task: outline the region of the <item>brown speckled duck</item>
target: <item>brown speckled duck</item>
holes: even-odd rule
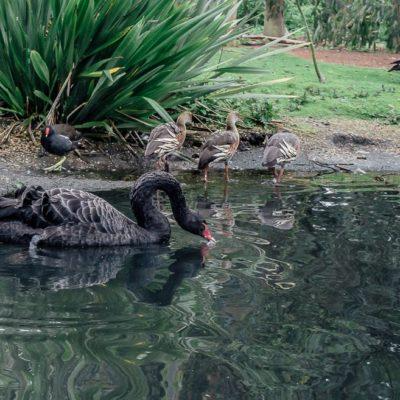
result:
[[[236,152],[240,143],[240,136],[235,123],[242,121],[238,113],[234,112],[230,112],[227,117],[226,128],[224,131],[218,131],[213,134],[211,138],[207,140],[205,144],[202,146],[199,158],[198,169],[204,171],[204,181],[208,182],[208,168],[211,163],[225,162],[225,180],[229,181],[229,169],[228,164],[230,160]]]
[[[156,157],[158,161],[156,165],[157,169],[164,169],[165,171],[169,171],[168,156],[175,152],[180,150],[185,140],[187,131],[186,129],[186,125],[192,123],[192,114],[188,110],[179,115],[176,123],[172,122],[160,125],[152,130],[147,145],[145,152],[145,157]]]
[[[268,168],[274,170],[275,182],[279,183],[283,175],[285,164],[295,160],[300,150],[300,141],[297,135],[290,132],[278,132],[268,139],[266,146],[264,150],[262,165]],[[279,168],[279,173],[277,169],[277,168]]]

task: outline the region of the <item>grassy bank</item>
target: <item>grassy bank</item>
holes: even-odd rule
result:
[[[276,79],[284,77],[293,77],[293,81],[269,87],[263,90],[266,93],[293,95],[299,96],[295,99],[273,100],[275,117],[292,116],[323,118],[378,119],[385,123],[396,124],[400,123],[400,73],[389,73],[385,70],[324,63],[320,63],[320,67],[326,79],[326,83],[320,84],[317,79],[311,61],[305,60],[289,54],[282,54],[262,60],[257,60],[247,64],[248,66],[265,68],[266,72],[265,76],[259,75],[245,77],[249,81],[255,83],[265,80]],[[226,50],[225,57],[234,57],[237,52],[248,51],[241,49]]]

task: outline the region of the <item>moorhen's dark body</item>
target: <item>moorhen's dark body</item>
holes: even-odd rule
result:
[[[103,199],[93,194],[78,190],[61,188],[46,190],[40,187],[29,187],[18,190],[13,198],[0,198],[0,241],[14,243],[29,243],[33,238],[32,243],[40,246],[63,247],[92,247],[126,245],[137,245],[155,243],[165,243],[169,241],[171,233],[170,225],[167,218],[160,212],[155,203],[154,196],[157,190],[165,191],[170,199],[173,213],[176,220],[182,228],[194,234],[202,236],[208,240],[213,240],[211,234],[205,221],[196,213],[187,208],[185,199],[178,181],[170,174],[163,172],[152,172],[144,175],[134,183],[130,194],[132,210],[136,218],[137,223],[120,212]]]
[[[400,60],[398,60],[390,64],[393,65],[389,71],[390,72],[396,71],[400,71]]]
[[[44,170],[50,171],[61,170],[62,165],[65,161],[65,156],[71,152],[79,147],[79,143],[80,133],[71,126],[66,124],[56,124],[58,125],[47,126],[44,130],[41,137],[41,144],[44,149],[49,153],[55,155],[64,157],[57,163],[53,166],[47,168]]]

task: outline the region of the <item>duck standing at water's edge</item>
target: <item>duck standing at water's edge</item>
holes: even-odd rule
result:
[[[185,140],[187,132],[186,125],[192,123],[192,114],[186,111],[180,114],[176,122],[171,122],[158,126],[152,130],[145,152],[145,157],[157,157],[157,163],[156,165],[157,169],[162,169],[163,166],[165,171],[169,172],[168,156],[181,149]]]
[[[199,158],[198,169],[204,171],[204,181],[208,183],[208,168],[211,163],[224,162],[225,164],[225,180],[229,181],[229,167],[228,165],[230,160],[236,152],[240,143],[240,136],[235,123],[242,121],[238,113],[234,112],[230,112],[227,117],[226,127],[226,131],[219,131],[213,134],[213,136],[202,146]]]
[[[188,208],[179,183],[172,175],[164,172],[152,172],[144,175],[135,182],[132,188],[130,196],[132,210],[136,218],[137,223],[124,215],[103,199],[93,194],[78,190],[61,188],[46,190],[40,187],[32,187],[24,188],[16,192],[15,198],[0,198],[0,241],[13,243],[32,243],[39,246],[62,247],[93,247],[127,245],[137,245],[168,242],[171,235],[171,229],[168,220],[160,211],[155,204],[154,195],[157,190],[165,191],[169,197],[175,219],[182,228],[194,234],[202,236],[209,241],[213,240],[211,233],[206,223],[199,215]]]
[[[300,141],[297,135],[290,132],[278,132],[268,139],[263,156],[262,165],[269,169],[273,169],[276,183],[279,183],[284,173],[285,164],[295,160],[300,150]],[[277,170],[279,168],[279,173]]]

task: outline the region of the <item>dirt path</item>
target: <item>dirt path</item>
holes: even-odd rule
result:
[[[383,68],[388,69],[391,63],[400,59],[400,53],[390,53],[382,51],[372,52],[349,51],[345,49],[317,49],[317,59],[322,62],[363,67],[376,68]],[[291,53],[301,58],[307,59],[311,59],[310,50],[306,48],[301,48],[292,51]]]

